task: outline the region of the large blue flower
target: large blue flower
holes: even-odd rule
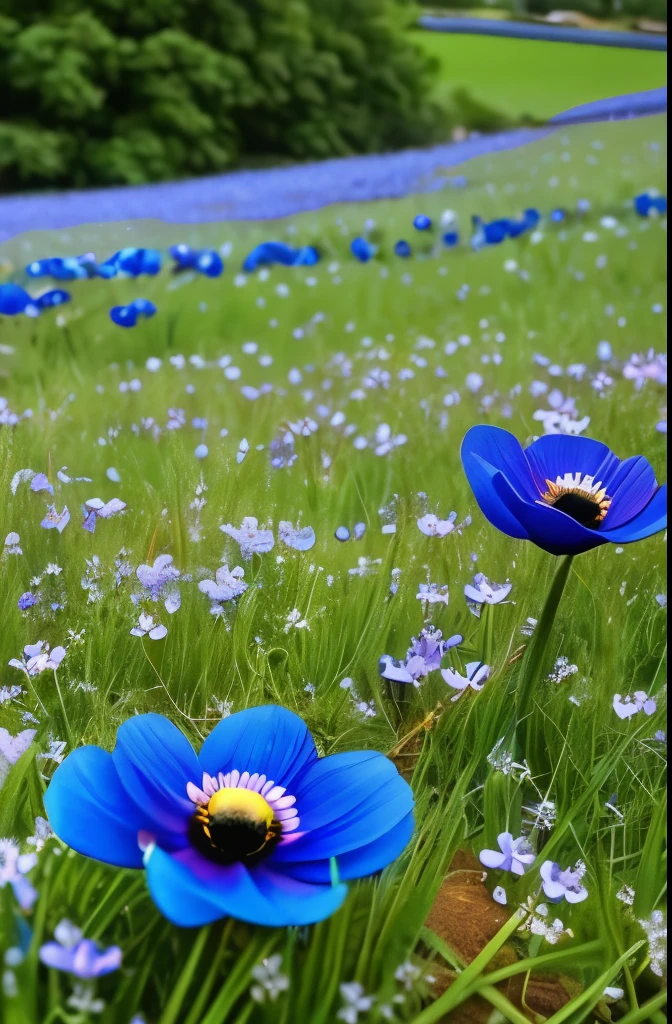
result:
[[[165,916],[180,926],[200,926],[226,915],[268,926],[304,925],[326,918],[342,904],[348,888],[341,882],[332,885],[330,858],[335,858],[341,880],[358,878],[380,871],[402,852],[413,831],[413,792],[384,754],[370,751],[334,754],[320,759],[307,727],[298,716],[276,705],[244,710],[221,721],[207,738],[198,757],[182,732],[165,717],[154,714],[138,715],[121,725],[112,754],[90,745],[74,750],[57,769],[44,799],[52,828],[64,842],[85,855],[122,867],[146,868],[151,896]]]
[[[653,470],[646,458],[637,456],[621,461],[601,442],[578,436],[554,435],[542,436],[524,450],[514,436],[501,428],[479,425],[469,430],[462,444],[462,459],[466,474],[481,509],[490,522],[503,532],[515,538],[530,540],[552,554],[578,554],[608,542],[623,544],[643,539],[667,528],[666,498],[667,486],[659,487]]]

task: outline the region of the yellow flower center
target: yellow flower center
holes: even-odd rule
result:
[[[281,835],[281,825],[274,817],[273,809],[260,793],[247,789],[226,787],[217,790],[210,798],[207,805],[198,806],[191,820],[190,836],[194,844],[204,855],[220,864],[230,864],[240,861],[250,864],[255,862],[261,856],[271,852]]]

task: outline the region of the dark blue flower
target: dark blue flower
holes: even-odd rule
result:
[[[224,269],[224,264],[222,258],[215,250],[206,249],[200,250],[194,249],[183,243],[170,247],[169,252],[175,262],[172,272],[176,273],[187,270],[194,270],[209,277],[217,277],[221,275]]]
[[[459,244],[459,233],[456,231],[448,231],[443,234],[442,239],[444,245],[449,248],[453,248]]]
[[[527,539],[553,554],[578,554],[608,542],[623,544],[643,539],[665,529],[667,521],[666,504],[667,485],[658,486],[653,469],[644,457],[637,456],[621,461],[603,443],[584,437],[557,434],[542,436],[524,450],[514,436],[501,428],[479,425],[469,430],[462,444],[462,459],[466,474],[481,509],[490,522],[503,532],[518,539]]]
[[[111,309],[109,314],[112,321],[119,326],[126,327],[132,327],[136,325],[139,317],[152,317],[157,312],[157,308],[150,300],[139,298],[130,303],[128,306],[116,306]]]
[[[23,611],[27,610],[37,604],[39,599],[36,595],[31,592],[25,592],[20,597],[17,602],[19,610]]]
[[[634,201],[635,210],[641,217],[648,217],[653,212],[664,215],[667,211],[667,198],[663,196],[652,196],[647,193],[644,193],[637,196]]]
[[[7,283],[5,284],[0,284],[0,315],[15,315],[22,313],[33,317],[39,315],[39,310],[35,302],[29,294],[22,288],[18,285],[13,283]]]
[[[418,214],[413,221],[413,225],[417,231],[427,231],[431,229],[432,225],[431,218],[422,214]]]
[[[70,293],[62,289],[52,289],[36,297],[34,301],[38,308],[41,309],[59,306],[70,301],[71,297]]]
[[[77,257],[63,258],[53,257],[31,262],[26,268],[27,275],[34,278],[50,276],[58,280],[72,280],[86,277],[88,272]]]
[[[394,254],[403,258],[409,258],[412,254],[411,246],[406,240],[398,240],[394,247]]]
[[[348,887],[334,880],[331,861],[335,858],[341,880],[358,878],[378,872],[401,854],[413,831],[413,794],[390,760],[374,751],[339,753],[320,759],[304,721],[279,706],[264,706],[243,711],[222,720],[208,736],[198,757],[182,732],[165,717],[154,714],[135,715],[120,727],[113,753],[89,745],[73,751],[57,769],[44,799],[51,825],[60,839],[81,853],[121,867],[146,868],[150,893],[164,915],[180,926],[200,926],[226,915],[268,926],[306,925],[330,916],[344,901]]]
[[[376,251],[376,247],[370,243],[364,237],[357,237],[351,242],[350,249],[353,256],[360,262],[364,263],[370,261],[375,255]]]
[[[309,266],[319,263],[319,252],[312,246],[307,246],[297,249],[283,242],[268,241],[258,245],[249,253],[243,264],[243,271],[250,274],[261,267],[277,265],[292,266],[304,265]]]
[[[114,277],[120,272],[131,277],[136,277],[142,274],[153,276],[159,273],[161,266],[161,254],[158,250],[132,247],[128,247],[114,253],[110,258],[97,266],[94,271],[100,276],[106,278]]]

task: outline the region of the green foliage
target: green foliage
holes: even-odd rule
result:
[[[438,109],[429,99],[434,63],[409,41],[404,31],[415,10],[406,0],[211,0],[179,2],[100,0],[88,4],[79,0],[32,3],[8,2],[0,26],[0,83],[6,114],[0,122],[0,189],[142,182],[221,171],[245,156],[309,158],[401,147],[434,139],[440,120]]]

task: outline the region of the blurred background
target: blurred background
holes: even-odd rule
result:
[[[665,53],[633,48],[632,32],[648,40],[666,36],[666,0],[567,0],[559,12],[551,0],[496,0],[474,11],[471,0],[436,0],[425,10],[404,0],[132,0],[0,0],[0,191],[5,193],[159,181],[349,154],[393,150],[542,122],[567,107],[612,95],[655,88],[665,83]],[[419,23],[426,14],[532,25],[546,24],[550,34],[567,25],[586,33],[605,29],[623,33],[627,48],[469,34],[430,30]]]

